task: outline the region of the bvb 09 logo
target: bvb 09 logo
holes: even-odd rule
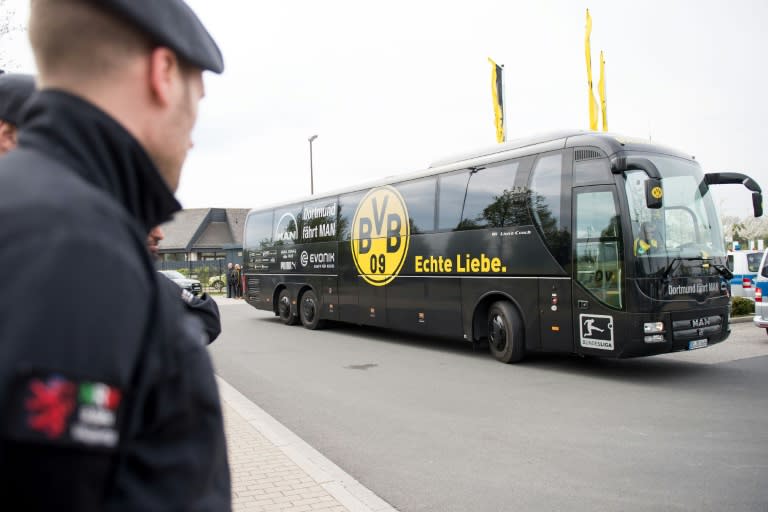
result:
[[[360,202],[355,213],[352,229],[352,251],[354,262],[361,277],[368,283],[375,286],[383,286],[392,281],[400,271],[406,258],[410,236],[407,208],[404,200],[397,190],[389,185],[370,190]]]

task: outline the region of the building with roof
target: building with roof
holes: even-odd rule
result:
[[[163,262],[174,262],[223,261],[243,264],[243,232],[248,209],[225,208],[200,208],[198,209],[185,209],[177,212],[173,219],[161,226],[166,237],[159,242],[159,253]]]

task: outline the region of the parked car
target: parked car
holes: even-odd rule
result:
[[[208,281],[208,285],[210,288],[214,288],[218,293],[225,289],[226,285],[226,274],[219,275],[210,277]]]
[[[195,295],[202,294],[202,286],[199,280],[188,278],[179,272],[172,270],[162,270],[158,272],[164,275],[180,287],[189,291]]]
[[[768,255],[768,251],[766,251],[762,258],[758,269],[758,273],[755,280],[754,290],[755,310],[755,314],[753,318],[753,322],[757,327],[765,329],[768,334],[768,262],[766,258]]]
[[[737,251],[728,251],[727,258],[727,264],[733,275],[731,282],[731,293],[733,297],[744,297],[754,301],[755,295],[754,283],[757,276],[761,261],[764,255],[764,251],[756,250],[741,250]]]

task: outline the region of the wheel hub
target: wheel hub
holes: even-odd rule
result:
[[[499,315],[494,315],[491,320],[489,328],[489,336],[490,344],[498,351],[503,351],[507,343],[507,335],[503,320]]]

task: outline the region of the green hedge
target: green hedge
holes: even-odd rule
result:
[[[755,310],[754,301],[741,297],[733,297],[731,302],[732,308],[731,315],[735,317],[736,316],[744,316],[754,314]]]

